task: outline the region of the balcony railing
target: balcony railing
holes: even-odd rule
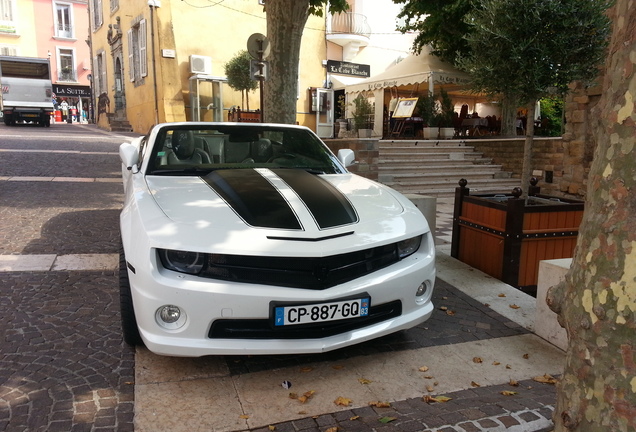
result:
[[[73,30],[71,25],[65,24],[58,24],[57,28],[57,32],[56,36],[59,37],[67,38],[71,38],[73,34]]]
[[[62,71],[58,73],[58,81],[65,82],[77,82],[76,77],[74,72],[70,72]]]
[[[363,36],[368,38],[371,33],[371,28],[367,21],[367,17],[365,15],[354,13],[340,13],[332,15],[330,34],[353,34]]]

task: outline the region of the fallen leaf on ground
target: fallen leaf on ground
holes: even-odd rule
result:
[[[352,421],[356,420],[360,418],[360,416],[356,415],[357,416],[353,416],[348,419],[351,421]]]
[[[272,425],[269,425],[268,428],[270,431],[275,431],[276,429],[276,427]]]
[[[500,297],[505,297],[507,296],[503,293],[501,293],[497,296]]]
[[[335,432],[339,431],[339,427],[335,426],[330,428],[329,428],[324,432]]]
[[[515,304],[512,304],[508,306],[513,309],[518,309],[521,307]]]
[[[435,378],[431,375],[426,375],[422,377],[425,379],[431,379]]]
[[[291,392],[290,392],[288,396],[291,399],[297,399],[298,397],[297,393]]]
[[[474,363],[481,363],[483,362],[482,358],[478,357],[474,357],[473,360]]]
[[[448,308],[445,306],[441,306],[439,309],[443,311],[446,311]]]
[[[542,376],[533,377],[532,379],[537,382],[554,385],[558,382],[557,379],[552,376],[548,374],[546,374]]]
[[[446,314],[450,316],[454,316],[455,315],[455,311],[451,310],[447,310],[446,313]]]
[[[474,387],[480,387],[481,385],[475,382],[476,381],[471,381],[471,386]]]
[[[505,367],[507,368],[505,369],[511,369],[512,368],[511,365],[507,364]]]
[[[398,418],[394,417],[383,417],[379,419],[379,422],[386,424],[396,420]]]
[[[365,378],[359,378],[358,381],[362,384],[369,384],[373,382],[373,381],[370,380]]]
[[[300,371],[304,373],[310,372],[314,369],[311,367],[302,367]]]
[[[350,406],[352,402],[352,400],[341,396],[334,400],[334,402],[336,405],[345,406]]]
[[[428,385],[427,384],[426,389],[428,392],[433,392],[435,390],[433,386]]]
[[[441,396],[433,397],[429,395],[425,395],[423,398],[424,402],[429,403],[435,402],[440,403],[448,402],[448,401],[452,400],[452,398],[445,396]]]
[[[525,359],[529,359],[530,355],[527,353],[523,355],[524,360]]]
[[[346,367],[342,365],[334,365],[333,364],[332,369],[339,370],[343,369]]]
[[[423,366],[419,368],[418,371],[422,372],[426,372],[430,369],[426,366]]]
[[[390,408],[391,406],[389,402],[385,402],[376,401],[372,402],[369,402],[368,405],[370,406],[374,406],[378,408]]]
[[[519,386],[519,384],[516,380],[510,379],[509,384],[511,386]]]
[[[315,392],[315,391],[311,390],[313,391],[309,391],[303,394],[302,396],[298,397],[298,400],[302,403],[304,403],[312,397]]]
[[[491,364],[497,366],[501,364],[500,362],[496,361],[495,361]]]
[[[242,419],[249,419],[249,415],[240,415],[239,418]]]
[[[517,394],[517,392],[511,391],[502,391],[501,394],[505,396],[511,396]]]

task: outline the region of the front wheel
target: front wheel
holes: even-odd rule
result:
[[[120,302],[121,323],[123,338],[124,342],[130,346],[143,346],[143,341],[140,335],[136,320],[127,268],[122,246],[120,251],[119,272]]]

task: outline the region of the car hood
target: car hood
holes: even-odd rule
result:
[[[317,175],[295,169],[250,169],[216,170],[205,176],[150,176],[146,177],[148,190],[163,213],[176,226],[175,231],[188,232],[188,244],[210,243],[247,242],[259,242],[260,238],[308,241],[315,242],[336,237],[349,236],[349,241],[359,247],[361,243],[373,243],[383,238],[395,241],[397,237],[407,236],[406,227],[405,212],[416,222],[420,222],[418,229],[422,230],[426,225],[422,215],[406,199],[389,188],[364,178],[351,174]],[[214,234],[224,235],[226,239],[214,238]],[[357,237],[357,241],[351,241],[351,236]]]

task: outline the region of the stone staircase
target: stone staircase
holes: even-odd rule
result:
[[[486,158],[463,140],[446,140],[434,141],[412,140],[380,140],[379,145],[378,172],[378,181],[403,193],[414,193],[439,197],[452,197],[460,179],[465,178],[472,193],[508,193],[521,182],[511,177],[511,173],[502,171],[501,165],[493,164],[490,158]]]

